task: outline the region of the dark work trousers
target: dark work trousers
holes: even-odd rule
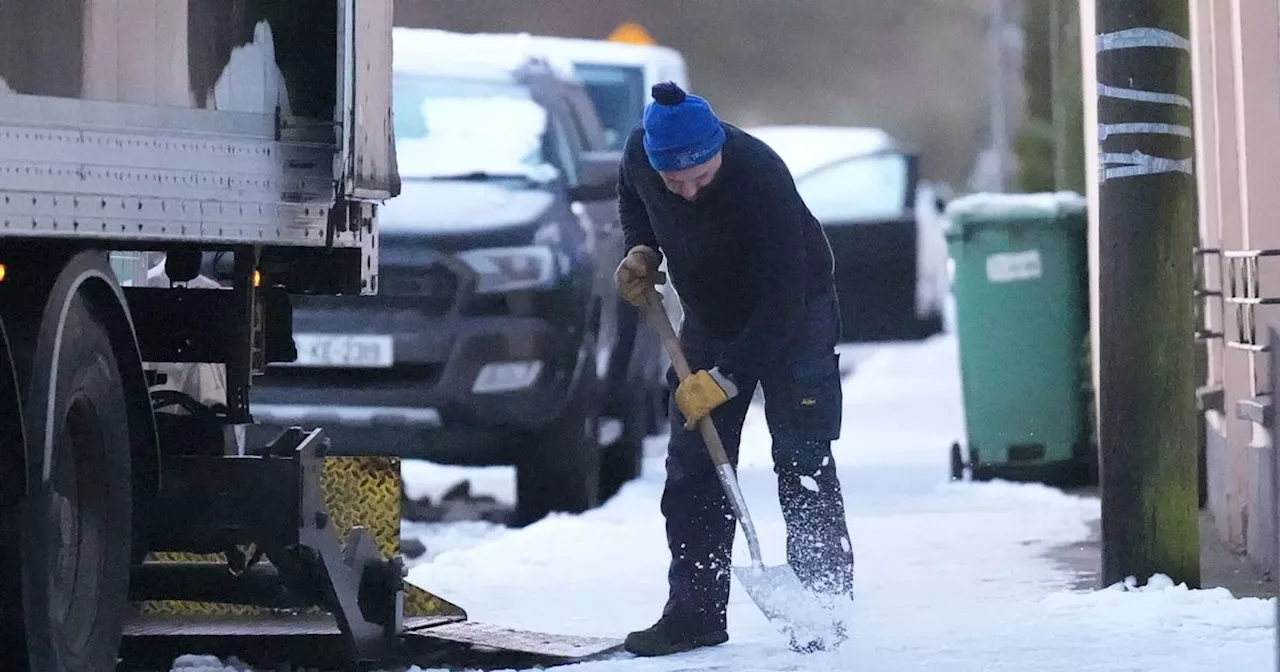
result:
[[[739,394],[711,413],[732,464],[737,465],[742,426],[757,384],[762,385],[767,422],[772,438],[772,456],[787,533],[787,559],[803,583],[818,593],[851,595],[854,559],[831,444],[841,430],[842,394],[836,347],[840,332],[837,298],[833,293],[808,301],[785,356],[759,380],[738,380]],[[663,613],[692,629],[726,628],[725,612],[731,583],[731,551],[737,522],[698,431],[683,429],[684,418],[673,402],[665,488],[661,502],[672,560],[669,571],[670,597]],[[692,371],[710,368],[725,343],[704,333],[687,317],[679,337]],[[676,376],[669,370],[668,381],[674,391]]]

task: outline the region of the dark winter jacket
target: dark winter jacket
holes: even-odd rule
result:
[[[666,258],[670,277],[686,311],[686,318],[711,335],[731,341],[715,365],[727,374],[757,378],[785,353],[806,298],[834,291],[832,253],[822,227],[805,206],[784,163],[765,143],[727,123],[722,167],[693,204],[666,189],[659,174],[651,167],[643,147],[643,128],[637,128],[628,139],[620,169],[619,212],[628,250],[637,245],[648,245]]]

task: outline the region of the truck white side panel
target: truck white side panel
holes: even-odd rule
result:
[[[398,193],[391,128],[390,71],[391,0],[327,0],[1,0],[0,5],[0,236],[104,239],[104,245],[132,249],[169,244],[365,248],[368,265],[376,261],[370,205],[341,201],[382,200]]]
[[[270,116],[155,107],[0,93],[0,235],[86,238],[305,246],[325,246],[328,214],[336,187],[331,165],[335,148],[332,144],[276,141],[274,119]],[[359,231],[346,231],[335,234],[333,244],[340,247],[360,247]]]

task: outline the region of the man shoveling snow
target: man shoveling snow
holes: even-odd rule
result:
[[[692,429],[704,416],[712,419],[731,461],[736,463],[743,422],[757,384],[763,388],[781,504],[787,527],[787,560],[806,588],[835,602],[852,599],[853,558],[831,446],[841,430],[842,394],[836,349],[840,331],[831,249],[820,224],[806,208],[784,163],[764,143],[717,118],[708,102],[669,83],[656,85],[642,125],[628,138],[620,171],[619,210],[628,252],[615,274],[622,296],[639,307],[662,279],[658,269],[664,255],[685,311],[679,342],[694,373],[682,382],[668,374],[679,414],[673,413],[662,507],[671,557],[668,600],[657,624],[628,636],[624,648],[637,655],[663,655],[722,643],[728,640],[726,619],[735,518],[701,436]],[[792,648],[811,651],[837,645],[843,634],[833,640],[792,641]]]

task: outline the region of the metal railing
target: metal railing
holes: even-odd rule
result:
[[[1270,377],[1270,361],[1258,362],[1258,355],[1270,355],[1272,348],[1270,341],[1260,342],[1257,311],[1259,306],[1280,305],[1280,296],[1262,295],[1259,279],[1261,259],[1280,257],[1280,249],[1222,250],[1221,255],[1227,267],[1224,271],[1227,289],[1222,299],[1224,306],[1230,306],[1235,318],[1234,328],[1225,340],[1225,347],[1249,353],[1251,399],[1242,400],[1238,403],[1249,408],[1240,408],[1240,416],[1270,425],[1270,396],[1273,392]]]

